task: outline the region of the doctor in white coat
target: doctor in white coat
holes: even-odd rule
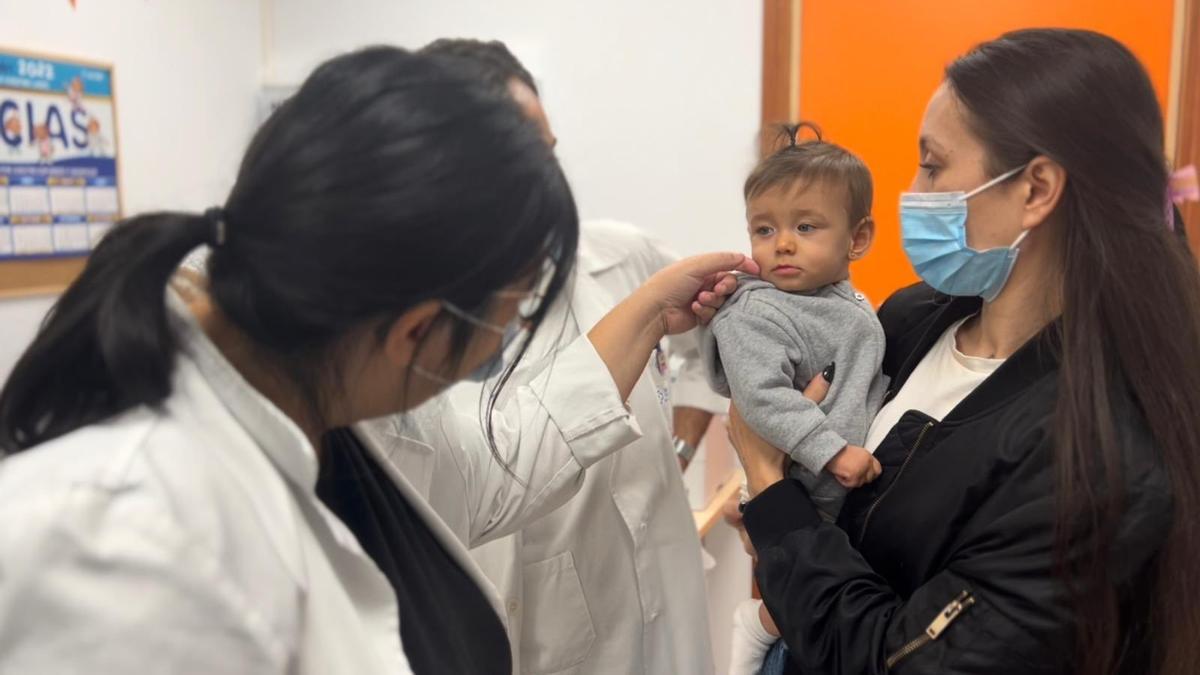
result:
[[[499,471],[479,420],[491,384],[463,383],[406,417],[379,423],[380,436],[408,450],[393,454],[404,461],[401,470],[425,487],[431,504],[470,545],[478,547],[472,553],[505,599],[514,651],[522,673],[711,673],[713,669],[700,545],[680,475],[672,426],[673,408],[694,408],[711,413],[727,408],[728,402],[713,393],[705,381],[694,336],[691,332],[665,340],[656,349],[627,402],[643,435],[629,446],[590,467],[582,483],[568,473],[577,494],[561,507],[562,491],[541,489],[545,481],[527,471],[530,466],[558,466],[536,458],[572,456],[569,441],[541,433],[541,420],[522,418],[518,406],[502,395],[491,418],[499,457],[519,471],[521,482],[532,489],[513,488],[527,498],[511,500],[506,508],[461,499],[479,492],[472,486],[482,477]],[[514,372],[510,383],[527,384],[545,368],[551,385],[570,382],[579,375],[554,366],[555,354],[586,332],[613,306],[674,259],[657,240],[628,225],[608,220],[582,223],[577,270],[526,354],[526,365]],[[484,78],[510,91],[553,144],[553,136],[528,74],[502,44],[444,39],[423,50],[474,62]],[[683,364],[673,379],[667,365],[672,359]],[[582,410],[588,401],[573,398],[571,403]]]
[[[0,592],[0,672],[412,673],[506,673],[511,669],[503,606],[455,536],[368,435],[349,425],[415,406],[472,372],[487,372],[512,328],[537,328],[563,284],[574,254],[578,226],[565,180],[541,139],[513,106],[429,59],[390,48],[373,48],[331,59],[255,135],[226,205],[203,214],[163,213],[134,217],[113,230],[59,301],[0,393]],[[656,275],[560,355],[559,363],[585,376],[569,392],[591,400],[600,417],[583,418],[565,404],[565,389],[525,387],[507,393],[541,412],[563,438],[597,437],[606,448],[638,435],[624,404],[656,342],[710,316],[734,284],[718,270],[751,266],[735,253],[686,260]],[[185,254],[204,243],[214,247],[204,284],[168,290],[168,281]],[[551,262],[543,297],[531,300],[534,275]],[[485,252],[462,264],[467,244]],[[603,454],[583,443],[584,458]]]
[[[512,481],[501,500],[478,486],[506,478],[481,429],[481,408],[491,384],[462,383],[412,413],[367,423],[375,438],[454,532],[475,549],[470,552],[504,599],[516,659],[521,673],[711,673],[713,669],[700,546],[673,449],[670,413],[673,395],[684,392],[690,402],[714,406],[720,401],[690,367],[698,355],[690,333],[663,341],[650,360],[627,402],[642,436],[614,454],[589,464],[582,477],[571,458],[595,455],[593,438],[570,439],[544,432],[546,419],[520,414],[521,405],[502,393],[492,414],[499,455],[521,481]],[[539,393],[548,388],[567,391],[565,404],[583,415],[591,403],[570,385],[583,382],[559,353],[617,303],[623,288],[637,289],[638,282],[672,261],[659,244],[629,225],[608,221],[582,222],[577,270],[509,382]],[[683,357],[685,367],[672,386],[663,363],[670,352]]]

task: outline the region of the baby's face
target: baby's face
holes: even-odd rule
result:
[[[843,186],[818,180],[806,184],[782,185],[773,187],[752,198],[747,205],[747,218],[753,259],[761,267],[761,278],[786,291],[808,291],[848,278],[853,231],[846,208],[848,194]]]

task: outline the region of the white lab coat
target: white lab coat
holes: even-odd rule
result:
[[[505,477],[480,432],[481,385],[462,384],[410,416],[378,423],[377,433],[399,448],[399,465],[463,541],[480,548],[471,551],[506,600],[513,649],[522,673],[671,674],[703,675],[713,671],[700,545],[674,454],[670,417],[672,404],[718,411],[728,403],[711,392],[705,381],[693,335],[672,338],[672,351],[685,358],[673,391],[668,383],[665,348],[656,351],[628,401],[643,437],[609,457],[578,462],[578,441],[542,431],[546,420],[524,416],[511,398],[501,398],[494,417],[498,449],[517,477],[504,500],[477,499],[480,478]],[[512,381],[525,383],[533,373],[549,373],[550,381],[572,385],[567,404],[582,415],[593,404],[578,395],[609,375],[568,369],[561,346],[584,334],[611,308],[674,258],[658,243],[630,226],[606,221],[583,224],[577,269],[567,300],[556,302]],[[594,463],[584,476],[577,470]],[[579,493],[559,507],[576,489]]]
[[[0,462],[0,635],[0,673],[55,673],[124,674],[133,672],[353,674],[410,672],[399,635],[401,622],[421,617],[399,617],[393,589],[347,528],[316,498],[317,457],[300,429],[243,380],[200,331],[173,293],[167,294],[183,349],[175,364],[172,393],[159,409],[136,408],[104,423],[92,425]],[[505,607],[460,542],[365,433],[359,435],[446,550],[483,590],[503,621]],[[600,433],[636,435],[610,381],[608,404],[620,410]],[[605,367],[586,341],[567,358],[580,369]]]

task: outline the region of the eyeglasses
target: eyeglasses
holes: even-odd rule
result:
[[[453,316],[485,330],[507,337],[512,330],[512,324],[520,326],[532,318],[545,302],[548,287],[553,277],[554,268],[552,264],[546,262],[532,289],[522,291],[506,289],[493,292],[492,298],[518,299],[517,314],[509,326],[500,326],[477,316],[449,301],[442,301],[443,305]]]

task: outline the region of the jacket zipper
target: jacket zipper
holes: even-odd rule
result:
[[[958,597],[943,608],[926,629],[924,633],[911,641],[887,658],[886,666],[889,670],[902,660],[932,641],[937,640],[950,624],[956,620],[966,609],[975,604],[975,599],[968,591],[963,590]]]
[[[872,503],[867,512],[861,529],[859,538],[860,542],[864,539],[871,518],[876,508],[882,500],[886,497],[899,481],[906,468],[922,443],[927,434],[935,424],[934,422],[927,422],[920,433],[916,441],[910,449],[896,476],[886,490],[878,497]]]

